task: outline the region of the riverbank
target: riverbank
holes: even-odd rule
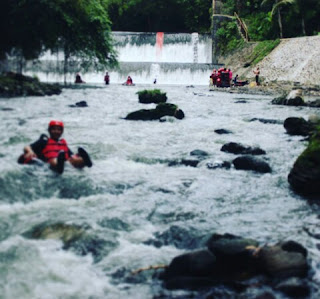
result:
[[[24,75],[11,72],[8,72],[0,75],[0,97],[6,97],[29,96],[40,96],[58,94],[62,93],[62,87],[58,84],[50,84],[39,82],[38,78],[34,77],[24,76]]]
[[[256,65],[252,65],[249,60],[250,54],[253,52],[256,45],[255,43],[249,43],[243,48],[227,56],[221,58],[221,62],[227,67],[232,69],[234,75],[238,74],[240,79],[245,79],[250,81],[254,81],[254,75],[253,71],[258,65],[260,69],[260,78],[262,85],[253,89],[241,87],[237,91],[242,93],[263,92],[274,94],[280,94],[285,93],[293,89],[302,89],[304,96],[320,97],[320,57],[317,51],[320,46],[320,36],[308,36],[281,40],[279,45],[268,55]]]

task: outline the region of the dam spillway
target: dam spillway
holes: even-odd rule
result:
[[[118,69],[106,69],[110,75],[110,83],[120,84],[124,82],[129,74],[133,79],[134,83],[139,84],[152,84],[156,78],[158,84],[184,84],[207,85],[209,81],[209,77],[213,67],[212,62],[212,42],[210,34],[187,33],[169,33],[113,32],[112,35],[114,47],[117,53],[119,64]],[[63,53],[52,54],[48,52],[41,57],[37,63],[32,62],[28,62],[25,67],[25,73],[29,75],[37,75],[41,81],[50,82],[63,82]],[[67,75],[67,82],[74,82],[75,73],[80,72],[85,82],[90,83],[103,83],[104,71],[97,71],[93,69],[89,69],[86,73],[80,70],[78,64],[74,62],[69,67],[69,72]]]

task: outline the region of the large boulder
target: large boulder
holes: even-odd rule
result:
[[[299,193],[306,195],[310,195],[319,197],[320,193],[320,135],[320,129],[318,126],[317,131],[310,139],[308,147],[303,152],[298,158],[294,164],[288,176],[288,180],[292,188]]]
[[[175,257],[171,262],[165,272],[164,277],[167,279],[180,276],[198,277],[205,276],[211,276],[214,271],[216,262],[216,257],[209,250],[203,249],[205,250],[200,250],[188,253]]]
[[[293,241],[289,241],[285,242],[281,242],[275,245],[271,246],[263,246],[259,252],[259,260],[261,267],[262,271],[271,276],[275,278],[302,277],[306,277],[309,269],[306,256],[307,256],[307,252],[305,248],[301,245]]]
[[[218,234],[214,234],[207,242],[208,249],[214,254],[217,260],[216,265],[216,271],[215,276],[220,279],[243,279],[248,278],[252,276],[258,272],[258,265],[254,253],[254,249],[258,247],[259,244],[256,240],[244,238],[230,234],[226,234],[222,235]]]
[[[309,136],[311,133],[315,128],[314,124],[308,121],[307,121],[303,118],[294,117],[290,117],[286,119],[284,123],[284,127],[289,135],[296,135]]]
[[[173,116],[178,119],[182,119],[184,118],[184,114],[182,110],[178,108],[178,106],[173,104],[165,103],[161,103],[157,105],[155,109],[143,109],[129,113],[125,118],[127,120],[158,120],[164,116]]]
[[[256,157],[245,155],[247,156],[240,156],[233,160],[233,163],[236,169],[243,170],[250,170],[255,171],[261,173],[269,173],[272,171],[271,168],[268,163],[263,160]]]
[[[255,147],[245,146],[239,143],[231,142],[230,143],[224,144],[221,149],[221,151],[222,151],[235,154],[242,154],[259,155],[263,155],[267,153],[263,150],[257,147]]]
[[[297,90],[292,90],[288,95],[284,95],[273,100],[272,99],[272,104],[280,105],[297,106],[305,106],[305,103],[302,96],[302,90],[300,89],[295,89]]]

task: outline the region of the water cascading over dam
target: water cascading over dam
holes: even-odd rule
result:
[[[119,69],[106,69],[110,75],[110,83],[123,83],[129,74],[133,79],[133,82],[137,84],[152,84],[156,78],[157,84],[184,84],[207,85],[209,81],[209,77],[213,67],[212,62],[212,42],[210,34],[201,35],[197,33],[165,33],[161,32],[155,33],[119,32],[113,32],[113,36],[114,46],[118,54]],[[63,54],[61,53],[54,55],[47,53],[40,59],[40,63],[34,64],[28,63],[25,70],[27,74],[31,75],[36,74],[42,81],[53,82],[63,81]],[[74,81],[75,73],[80,72],[84,80],[88,83],[103,83],[104,72],[96,72],[92,69],[84,74],[75,64],[70,66],[67,78],[69,82]]]

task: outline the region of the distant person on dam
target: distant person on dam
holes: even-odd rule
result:
[[[66,140],[61,138],[64,128],[63,122],[55,120],[50,121],[48,126],[48,130],[50,137],[44,134],[41,135],[39,139],[35,142],[31,144],[24,147],[24,154],[21,155],[18,160],[18,163],[23,164],[27,164],[32,163],[35,158],[39,159],[50,164],[50,168],[60,174],[62,174],[64,170],[64,164],[66,160],[73,166],[77,168],[83,168],[84,166],[91,167],[92,163],[90,158],[88,154],[83,148],[79,147],[77,155],[73,153],[68,146]]]

